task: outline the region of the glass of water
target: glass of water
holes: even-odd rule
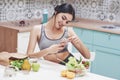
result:
[[[7,65],[4,72],[4,76],[9,77],[15,76],[16,74],[15,68],[10,65],[8,67]]]

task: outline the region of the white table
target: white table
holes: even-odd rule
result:
[[[4,71],[5,67],[0,65],[0,80],[70,80],[68,79],[63,77],[62,78],[60,74],[63,69],[64,71],[65,67],[64,66],[54,63],[44,60],[40,60],[40,64],[41,66],[39,72],[36,72],[30,71],[29,74],[25,74],[22,72],[18,71],[16,74],[16,76],[9,77],[5,77],[4,75]],[[71,80],[116,80],[114,79],[103,76],[91,73],[88,72],[85,76],[81,77],[76,77],[73,79]]]

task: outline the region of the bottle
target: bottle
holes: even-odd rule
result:
[[[47,9],[44,9],[43,12],[42,19],[42,23],[46,23],[48,20],[48,13]]]

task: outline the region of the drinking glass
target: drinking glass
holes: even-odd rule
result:
[[[6,66],[4,71],[4,75],[7,77],[11,77],[16,75],[16,73],[15,68],[10,65],[8,66]]]

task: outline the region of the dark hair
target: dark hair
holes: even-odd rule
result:
[[[64,4],[58,5],[53,9],[57,12],[56,14],[61,13],[68,13],[72,15],[73,17],[72,21],[73,20],[75,19],[75,11],[72,5],[67,3],[62,3]],[[54,15],[55,15],[55,14],[54,14]]]

